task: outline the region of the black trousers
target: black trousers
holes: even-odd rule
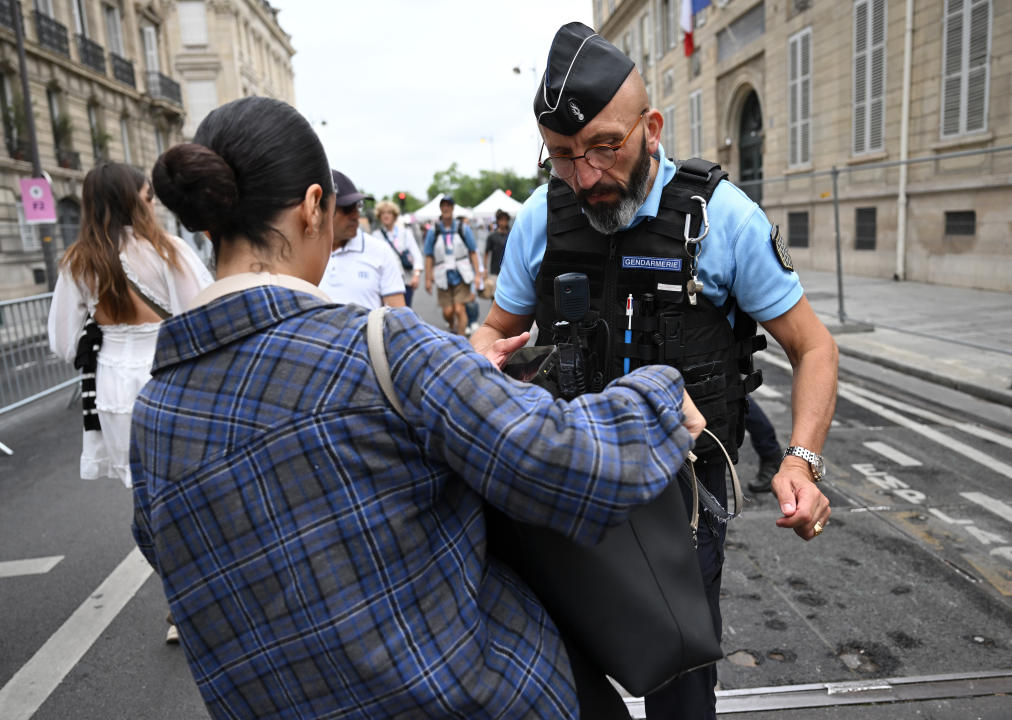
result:
[[[717,680],[716,664],[686,673],[645,698],[646,720],[715,720],[715,687]],[[628,720],[629,714],[620,696],[598,667],[591,663],[562,636],[573,668],[581,720]],[[721,636],[722,624],[719,599],[726,533],[726,525],[718,522],[700,511],[697,554],[713,623],[717,636]],[[715,497],[727,508],[726,464],[714,461],[710,463],[696,462],[696,475]],[[691,517],[692,489],[681,485],[685,506]]]

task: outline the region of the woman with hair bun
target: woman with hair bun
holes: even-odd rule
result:
[[[134,408],[133,460],[136,542],[160,575],[198,688],[214,718],[575,718],[578,711],[572,668],[554,625],[531,592],[487,551],[483,506],[485,500],[517,519],[549,527],[588,544],[666,487],[703,425],[675,370],[666,366],[636,370],[599,393],[565,404],[538,387],[508,379],[497,368],[529,335],[499,341],[487,358],[401,307],[386,312],[382,336],[401,415],[384,396],[368,353],[366,309],[332,304],[318,287],[331,251],[335,194],[326,156],[311,126],[289,105],[266,98],[242,98],[212,111],[200,125],[192,143],[173,147],[157,161],[152,178],[157,195],[192,230],[210,233],[219,279],[161,327],[152,373]]]

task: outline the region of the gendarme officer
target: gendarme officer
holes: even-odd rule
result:
[[[820,456],[836,403],[837,351],[833,338],[811,310],[780,234],[754,202],[727,180],[717,165],[696,159],[675,165],[660,144],[663,114],[650,106],[642,78],[629,58],[589,28],[576,22],[563,26],[555,36],[534,108],[552,178],[526,201],[510,233],[490,314],[470,340],[477,350],[489,353],[495,340],[516,336],[538,323],[540,343],[553,343],[553,277],[569,271],[589,275],[592,307],[611,327],[611,353],[601,383],[642,364],[665,363],[681,369],[688,391],[733,458],[742,439],[742,417],[747,395],[762,379],[752,368],[751,353],[763,346],[754,336],[757,320],[784,349],[794,369],[791,446],[771,484],[783,514],[775,523],[808,540],[820,534],[830,518],[829,502],[816,485],[826,470]],[[649,720],[715,718],[716,668],[712,666],[686,674],[646,699]],[[706,513],[699,527],[699,559],[717,633],[721,623],[719,597],[725,524]],[[699,441],[697,472],[706,488],[726,506],[725,462],[717,446]],[[683,488],[689,506],[691,492]]]

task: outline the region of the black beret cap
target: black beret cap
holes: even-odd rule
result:
[[[571,22],[561,27],[555,36],[549,54],[546,69],[534,100],[534,109],[538,123],[556,132],[569,136],[576,134],[606,106],[634,68],[634,62],[616,47],[581,22]]]

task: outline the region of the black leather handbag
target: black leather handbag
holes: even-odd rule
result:
[[[516,522],[486,504],[490,552],[511,566],[537,595],[564,636],[582,650],[586,657],[635,696],[645,696],[688,670],[718,661],[722,653],[705,593],[684,503],[676,480],[658,498],[632,511],[626,521],[608,530],[601,542],[591,547],[582,546],[550,530]]]

